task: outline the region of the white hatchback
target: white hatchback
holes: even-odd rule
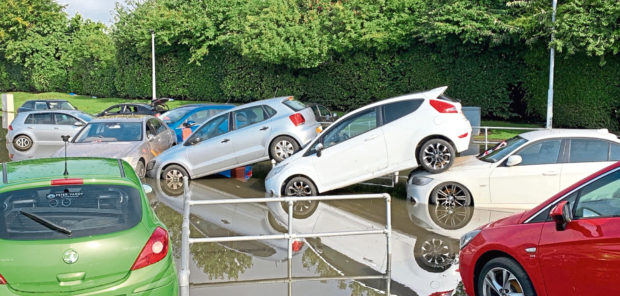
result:
[[[485,155],[480,157],[471,156],[461,159],[448,171],[441,174],[431,175],[424,172],[413,171],[410,175],[407,185],[407,197],[419,203],[429,203],[447,207],[455,207],[466,206],[528,209],[540,203],[566,187],[620,159],[620,139],[606,130],[549,129],[524,133],[499,144]]]
[[[302,150],[280,163],[271,170],[265,180],[267,193],[273,195],[301,196],[312,195],[343,187],[406,169],[410,169],[421,164],[426,170],[437,173],[445,170],[451,166],[457,153],[467,149],[470,141],[472,127],[461,111],[461,104],[442,95],[447,87],[441,87],[429,91],[401,96],[380,101],[353,111],[336,121]]]

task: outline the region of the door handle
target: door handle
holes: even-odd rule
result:
[[[220,142],[222,143],[226,143],[230,141],[229,139],[225,139]]]
[[[263,127],[259,130],[264,131],[270,128],[266,126],[265,126]]]
[[[379,136],[375,134],[375,135],[370,136],[364,139],[366,140],[363,141],[369,141],[374,139],[378,137]]]
[[[543,174],[541,175],[546,176],[553,176],[558,175],[558,172],[554,171],[546,171],[548,172],[543,172]]]

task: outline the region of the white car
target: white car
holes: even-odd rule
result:
[[[428,203],[446,206],[465,206],[528,209],[538,204],[566,187],[620,159],[620,139],[605,129],[595,130],[561,129],[549,129],[524,133],[501,143],[482,157],[467,157],[456,163],[449,171],[434,175],[415,171],[411,173],[407,183],[407,197],[418,203]]]
[[[436,173],[443,171],[451,166],[457,153],[467,149],[470,141],[472,127],[461,111],[461,104],[442,95],[447,87],[441,87],[429,91],[401,96],[380,101],[355,110],[337,120],[302,150],[274,167],[265,179],[267,194],[275,196],[299,196],[312,195],[347,186],[399,171],[416,167],[420,164],[424,169]]]

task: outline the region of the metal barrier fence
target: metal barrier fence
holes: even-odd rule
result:
[[[288,239],[288,277],[284,278],[228,282],[224,284],[234,284],[279,283],[288,282],[288,295],[292,296],[292,283],[297,281],[352,280],[381,279],[386,280],[386,295],[390,295],[391,265],[392,248],[391,243],[391,197],[388,193],[327,196],[290,197],[256,198],[234,199],[204,200],[197,201],[191,200],[191,194],[188,189],[188,178],[183,176],[184,194],[181,251],[181,269],[179,273],[179,290],[181,296],[189,296],[190,277],[189,262],[190,243],[209,243],[243,241]],[[315,237],[326,237],[360,235],[370,235],[373,234],[386,234],[386,270],[384,274],[380,275],[356,276],[326,277],[292,277],[292,265],[293,243],[299,239]],[[288,232],[280,234],[198,238],[190,238],[190,207],[194,205],[207,205],[253,203],[265,203],[268,202],[288,202]],[[356,199],[384,199],[386,203],[386,227],[382,229],[336,232],[308,233],[295,233],[293,225],[293,204],[297,201],[307,201],[318,200],[322,201],[339,200],[352,200]],[[220,285],[223,283],[213,283],[213,285]]]
[[[474,141],[472,136],[472,143],[479,144],[484,144],[485,146],[485,151],[488,150],[488,144],[494,144],[499,142],[490,142],[488,139],[488,130],[492,129],[497,130],[521,130],[526,131],[541,130],[546,128],[535,128],[513,127],[502,127],[482,126],[472,126],[473,129],[477,129],[484,130],[484,141]]]

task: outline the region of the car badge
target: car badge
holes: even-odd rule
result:
[[[53,199],[57,196],[55,194],[51,193],[49,195],[48,193],[46,197],[49,199]]]
[[[72,264],[78,261],[79,256],[77,252],[78,251],[72,250],[74,249],[70,249],[66,251],[65,251],[63,255],[63,261],[67,264]]]

